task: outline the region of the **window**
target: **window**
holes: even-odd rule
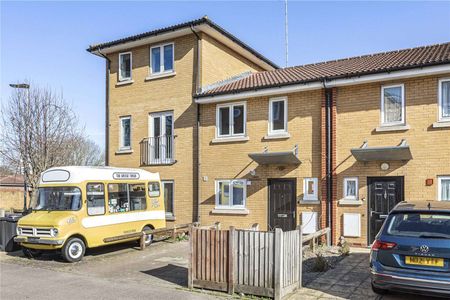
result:
[[[381,121],[382,125],[399,125],[404,124],[404,109],[405,111],[404,104],[405,104],[404,97],[404,85],[386,86],[382,87],[381,112]]]
[[[439,81],[439,121],[450,121],[450,79],[443,79]]]
[[[87,185],[87,209],[88,215],[101,215],[105,214],[105,198],[104,185],[101,183],[90,183],[88,184]]]
[[[246,200],[246,180],[216,180],[216,208],[244,208]]]
[[[125,117],[121,117],[120,120],[120,131],[119,129],[120,135],[120,143],[119,148],[122,150],[126,150],[131,149],[131,118],[132,117],[129,116]]]
[[[318,179],[316,178],[305,178],[304,181],[304,195],[303,199],[306,200],[310,200],[314,201],[318,200]]]
[[[141,183],[137,184],[117,183],[119,184],[108,184],[108,197],[109,213],[118,213],[139,210],[145,210],[147,206],[146,202],[145,189],[145,184]]]
[[[33,205],[33,209],[37,210],[58,211],[76,211],[80,209],[82,205],[81,192],[80,188],[74,187],[68,187],[60,186],[58,187],[40,187],[38,190],[38,194],[37,199],[35,205]]]
[[[287,117],[288,119],[287,112],[288,114],[287,105],[287,98],[274,98],[269,101],[269,135],[277,134],[282,133],[287,133]]]
[[[344,178],[344,199],[353,200],[357,200],[358,198],[358,178],[356,177],[346,177],[348,178]]]
[[[152,47],[150,50],[150,72],[152,75],[156,74],[174,72],[174,44],[173,43]]]
[[[397,236],[413,237],[415,238],[423,236],[427,238],[450,239],[450,214],[432,212],[434,213],[416,212],[400,213],[393,214],[386,222],[390,225],[385,226],[387,234]]]
[[[233,103],[235,104],[219,105],[217,107],[217,121],[216,119],[217,135],[218,137],[245,136],[246,116],[246,107],[245,103]]]
[[[174,133],[173,116],[173,112],[163,112],[161,113],[156,113],[150,114],[150,137],[149,141],[150,161],[151,164],[157,164],[172,163],[174,160]]]
[[[131,80],[132,74],[131,76],[132,62],[132,56],[131,52],[127,52],[125,53],[120,53],[119,56],[119,81],[124,81]]]
[[[162,181],[162,183],[164,191],[164,203],[165,205],[166,217],[170,217],[169,218],[174,216],[174,181],[170,180],[165,180],[167,181]]]
[[[438,200],[441,201],[450,201],[450,176],[442,176],[438,177]]]

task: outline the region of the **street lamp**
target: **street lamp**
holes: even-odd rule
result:
[[[30,85],[26,83],[21,83],[19,84],[9,84],[10,87],[18,89],[27,89],[27,95],[28,105],[30,102],[30,93],[29,88],[30,90]],[[27,210],[27,186],[25,178],[24,179],[24,196],[23,209],[23,213],[25,214]]]

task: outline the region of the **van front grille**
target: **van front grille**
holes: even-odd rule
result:
[[[51,229],[49,228],[44,228],[26,227],[21,227],[21,233],[23,236],[42,237],[51,237]]]

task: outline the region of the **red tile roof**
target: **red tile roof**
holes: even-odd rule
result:
[[[24,182],[24,177],[21,175],[8,175],[4,176],[0,176],[0,186],[6,185],[5,186],[15,185],[19,185],[23,186]]]
[[[446,43],[401,50],[380,53],[355,57],[324,62],[255,73],[242,79],[226,83],[220,86],[216,86],[197,95],[198,98],[209,96],[225,94],[232,94],[246,91],[283,86],[294,84],[351,77],[421,67],[450,63],[450,42]]]

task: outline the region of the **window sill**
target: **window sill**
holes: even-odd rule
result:
[[[317,200],[306,200],[304,199],[299,202],[299,203],[303,205],[318,205],[322,203],[320,201],[316,199]]]
[[[374,130],[377,132],[381,132],[398,131],[405,131],[410,129],[410,126],[408,125],[383,125],[378,127]]]
[[[338,201],[338,204],[344,206],[359,206],[363,204],[364,203],[360,200],[358,200],[342,199]]]
[[[221,143],[238,142],[244,142],[249,140],[249,137],[247,136],[241,136],[239,137],[232,137],[216,138],[211,141],[212,144]]]
[[[433,128],[446,128],[450,127],[450,121],[439,121],[432,124]]]
[[[269,134],[265,136],[264,135],[264,140],[268,140],[285,139],[289,139],[291,137],[289,133],[277,133],[279,134],[272,133],[274,134]]]
[[[148,81],[161,78],[170,77],[177,75],[175,71],[172,72],[162,73],[150,75],[145,78],[145,81]]]
[[[211,214],[217,214],[236,215],[247,215],[249,214],[249,210],[245,208],[239,209],[228,209],[220,208],[216,208],[211,211]]]
[[[117,150],[115,153],[116,155],[129,154],[133,153],[134,151],[131,149],[125,149],[121,150]]]
[[[123,80],[125,81],[120,81],[116,83],[116,86],[120,86],[127,85],[134,83],[134,80]]]

